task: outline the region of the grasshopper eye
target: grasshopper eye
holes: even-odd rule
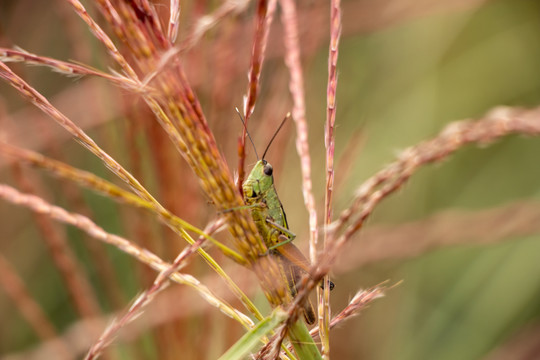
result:
[[[265,166],[263,170],[264,174],[268,176],[272,176],[273,172],[273,169],[271,165],[269,164],[265,165]]]

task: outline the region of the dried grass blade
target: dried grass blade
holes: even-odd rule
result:
[[[11,187],[4,184],[0,184],[0,198],[13,204],[23,206],[35,212],[47,215],[60,222],[74,226],[96,239],[116,247],[120,250],[146,264],[157,271],[166,271],[172,265],[165,262],[149,250],[142,248],[126,239],[117,235],[108,233],[85,216],[78,214],[69,212],[62,208],[50,204],[41,198],[31,195],[22,193]],[[196,290],[209,304],[217,308],[223,313],[239,322],[243,326],[249,329],[254,325],[250,318],[232,307],[215,295],[205,286],[193,276],[176,272],[170,276],[171,280],[180,284],[189,286]]]
[[[504,136],[513,134],[532,135],[540,136],[540,108],[526,110],[518,108],[500,107],[492,110],[484,117],[476,121],[466,120],[450,123],[434,138],[411,147],[405,150],[398,156],[398,160],[386,167],[359,187],[353,202],[351,206],[341,214],[339,219],[331,226],[332,231],[342,228],[352,217],[357,216],[345,230],[337,245],[340,246],[359,230],[376,205],[388,195],[398,189],[421,167],[428,164],[441,161],[463,147],[470,144],[486,145]]]
[[[69,63],[51,58],[30,53],[23,50],[16,50],[4,48],[0,48],[0,61],[5,62],[22,62],[33,65],[45,66],[50,67],[53,71],[70,76],[85,76],[87,75],[100,77],[110,81],[116,85],[130,90],[134,92],[149,91],[149,89],[143,90],[140,83],[130,78],[120,75],[112,75],[89,67],[85,65]]]
[[[242,193],[241,187],[245,177],[245,171],[244,167],[245,159],[245,143],[249,121],[254,110],[259,90],[259,82],[265,55],[270,27],[273,21],[277,0],[258,0],[257,5],[255,31],[252,45],[252,49],[250,67],[248,74],[248,87],[246,95],[244,97],[243,112],[244,110],[244,125],[239,142],[238,151],[238,185],[240,193]]]
[[[0,153],[14,157],[31,165],[39,167],[49,171],[55,175],[75,182],[86,188],[99,192],[130,205],[144,208],[152,212],[165,224],[181,237],[185,239],[188,243],[193,244],[193,240],[185,231],[186,229],[194,232],[210,241],[221,249],[225,255],[229,256],[234,260],[242,264],[245,263],[244,257],[220,243],[204,231],[199,229],[164,209],[156,209],[155,205],[136,196],[105,180],[98,177],[91,173],[74,168],[64,163],[45,157],[38,153],[16,147],[0,142]],[[247,296],[213,258],[204,250],[204,249],[200,248],[196,250],[210,266],[215,271],[222,277],[230,289],[251,313],[258,319],[262,319],[262,315]]]
[[[326,169],[325,215],[324,222],[326,228],[332,221],[333,213],[332,205],[334,186],[334,163],[335,141],[334,129],[336,116],[337,71],[337,64],[340,38],[342,25],[341,18],[341,0],[332,0],[330,6],[330,39],[328,65],[327,104],[327,115],[325,127]],[[328,275],[322,280],[325,284],[323,291],[318,291],[319,309],[319,332],[321,340],[321,350],[325,359],[330,359],[330,342],[329,338],[330,324],[330,289]],[[325,231],[324,240],[324,247],[325,251],[330,246],[328,237]]]
[[[300,44],[298,30],[298,22],[295,2],[292,0],[280,0],[282,12],[282,21],[284,28],[285,60],[286,65],[289,69],[290,76],[289,87],[294,103],[292,111],[292,115],[296,125],[296,147],[300,160],[302,176],[302,187],[304,202],[309,215],[309,220],[310,236],[309,240],[310,257],[311,263],[316,261],[318,234],[318,225],[316,207],[312,189],[311,168],[311,160],[309,152],[308,133],[308,129],[306,117],[305,101],[304,82],[300,54]]]
[[[169,283],[168,279],[174,273],[178,271],[184,266],[189,256],[193,254],[206,239],[202,236],[190,246],[185,248],[176,258],[169,268],[159,273],[151,287],[136,298],[128,310],[120,317],[113,320],[99,338],[89,350],[86,356],[88,360],[97,358],[103,351],[113,340],[120,329],[136,319],[161,291],[165,289]],[[222,225],[218,220],[205,229],[205,233],[211,233]]]
[[[95,155],[114,173],[121,179],[127,183],[132,189],[144,199],[156,203],[156,206],[161,206],[139,182],[125,169],[115,160],[103,150],[79,127],[70,120],[56,108],[42,95],[18,76],[3,63],[0,62],[0,77],[7,81],[9,85],[18,90],[21,95],[49,116],[74,136],[76,141],[80,143]]]
[[[203,231],[171,213],[167,210],[159,207],[154,203],[143,199],[89,172],[78,169],[59,161],[48,158],[38,153],[0,142],[0,153],[17,159],[32,166],[44,169],[59,177],[72,181],[84,187],[105,195],[111,198],[129,205],[146,209],[152,212],[174,231],[188,242],[190,237],[185,237],[181,231],[186,230],[192,231],[206,238],[221,249],[226,254],[239,263],[243,263],[244,259],[240,255],[209,236]]]
[[[42,240],[49,253],[53,263],[60,275],[75,309],[80,316],[86,318],[93,318],[101,315],[101,310],[97,296],[85,271],[75,253],[70,245],[67,234],[52,221],[49,217],[37,213],[33,213],[34,222]],[[40,195],[39,178],[29,179],[18,164],[12,164],[11,168],[13,176],[17,185],[25,192],[38,196]]]
[[[378,285],[365,290],[359,290],[353,297],[345,308],[330,321],[330,329],[332,329],[343,322],[357,315],[368,305],[375,300],[385,296],[385,291],[389,289],[382,285]],[[319,337],[319,328],[316,327],[310,330],[310,333],[315,340]]]
[[[111,56],[120,66],[127,76],[134,80],[138,79],[136,73],[116,47],[113,42],[109,37],[94,20],[93,20],[84,7],[78,0],[67,0],[73,7],[75,11],[88,26],[90,30],[99,41],[103,43],[108,52]]]
[[[500,107],[494,109],[484,117],[476,121],[467,120],[450,123],[434,138],[411,147],[401,153],[399,159],[365,182],[358,190],[352,205],[341,214],[340,218],[329,227],[330,235],[333,239],[331,246],[312,272],[312,279],[308,279],[307,290],[316,286],[313,282],[318,280],[327,273],[345,244],[355,233],[361,229],[366,220],[381,201],[400,187],[421,167],[444,159],[463,147],[470,144],[484,145],[505,136],[513,134],[532,135],[540,136],[540,108],[525,110],[517,108]],[[300,301],[306,294],[303,288],[295,301]],[[343,234],[337,234],[339,229],[343,230]]]

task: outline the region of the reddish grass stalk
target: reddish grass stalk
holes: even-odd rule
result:
[[[252,46],[251,61],[248,76],[248,86],[247,93],[244,98],[243,110],[244,112],[244,125],[238,146],[238,188],[240,193],[242,193],[242,186],[245,176],[245,142],[249,120],[254,110],[259,90],[259,82],[265,55],[269,32],[274,16],[277,0],[258,0],[257,5],[255,31]]]
[[[16,50],[4,48],[0,48],[0,60],[3,62],[24,62],[28,64],[44,66],[50,67],[52,70],[68,76],[83,76],[88,75],[100,77],[110,81],[114,84],[122,87],[134,92],[137,92],[142,90],[140,83],[121,75],[113,75],[96,70],[80,64],[75,64],[58,60],[52,58],[36,55],[20,49]]]
[[[331,320],[329,327],[332,329],[343,322],[350,319],[355,316],[359,315],[360,312],[369,304],[373,301],[377,299],[385,296],[384,292],[388,289],[381,285],[377,285],[366,290],[359,290],[353,297],[345,308]],[[318,327],[316,327],[312,329],[311,328],[310,333],[314,339],[317,339],[319,335],[319,331]]]
[[[17,147],[0,141],[0,155],[8,157],[20,162],[28,166],[36,167],[50,172],[54,176],[68,180],[93,191],[104,195],[114,200],[136,207],[152,209],[152,204],[140,198],[136,195],[116,185],[97,176],[93,173],[78,169],[59,161],[46,157],[39,153],[29,150]]]
[[[73,181],[92,190],[101,192],[113,198],[134,206],[145,208],[153,212],[159,219],[179,236],[183,238],[190,243],[194,242],[184,229],[193,231],[210,240],[221,248],[223,245],[212,238],[206,233],[194,227],[172,214],[166,210],[160,210],[155,207],[153,203],[147,202],[132,194],[92,174],[71,167],[65,164],[45,157],[36,153],[7,145],[0,142],[0,154],[5,154],[11,156],[35,166],[43,168],[50,171],[57,176]],[[258,310],[227,274],[208,254],[204,249],[200,248],[197,250],[212,269],[218,273],[225,281],[231,290],[248,310],[257,318],[261,319],[262,317]],[[232,254],[224,251],[225,254],[230,256],[234,260],[245,265],[245,260],[237,253]]]
[[[248,76],[249,83],[247,93],[244,99],[244,115],[246,123],[248,122],[253,112],[259,91],[259,82],[265,55],[270,27],[273,21],[273,16],[275,12],[276,2],[275,0],[258,0],[257,5],[255,30],[252,47],[251,60]]]
[[[147,27],[152,36],[154,36],[158,43],[165,45],[171,45],[169,41],[162,28],[161,23],[154,5],[147,0],[132,0],[131,6],[137,14],[139,19],[142,23],[147,24]]]
[[[190,238],[186,236],[184,229],[193,231],[200,235],[206,235],[203,231],[193,226],[170,212],[152,202],[144,200],[137,196],[91,173],[77,169],[66,164],[46,157],[38,153],[16,147],[0,142],[0,154],[12,157],[26,164],[44,169],[51,172],[54,175],[76,183],[91,190],[105,195],[115,200],[129,205],[146,209],[152,213],[175,233],[189,242]],[[245,264],[245,261],[242,256],[230,250],[210,237],[207,237],[227,255],[238,263]],[[201,253],[206,260],[210,260],[204,250],[200,249]],[[217,269],[216,265],[211,263],[211,267]]]
[[[127,163],[133,175],[138,179],[144,179],[149,173],[143,170],[143,150],[138,145],[138,139],[144,134],[145,139],[149,144],[152,150],[148,156],[159,159],[167,155],[163,149],[168,141],[159,124],[147,120],[151,119],[152,115],[149,111],[145,111],[143,104],[137,104],[132,107],[126,109],[124,127],[125,125],[126,148],[129,150]],[[126,211],[122,211],[122,221],[125,225],[127,231],[126,235],[134,240],[142,246],[151,249],[158,249],[162,246],[175,247],[173,251],[177,251],[177,235],[173,232],[165,231],[162,236],[157,235],[155,229],[143,213],[130,211],[126,209]],[[141,264],[137,264],[137,275],[140,275],[140,284],[149,284],[154,278],[154,272],[149,268]],[[158,189],[160,198],[164,201],[164,207],[171,209],[173,213],[177,213],[174,208],[171,208],[167,202],[169,198],[169,193],[164,197],[161,185]],[[157,168],[161,169],[159,162],[155,162],[155,171],[149,171],[154,174],[154,178],[160,179],[162,173]],[[171,166],[168,165],[164,170],[169,176]],[[119,305],[114,308],[123,308],[125,305],[125,300]],[[154,150],[155,143],[161,145]],[[125,106],[130,106],[126,100]],[[176,200],[177,196],[173,196],[172,199]],[[156,128],[158,131],[151,131]],[[154,135],[159,132],[159,136]],[[156,137],[161,140],[157,141]]]
[[[82,215],[66,211],[65,209],[50,204],[41,198],[33,195],[22,193],[15,189],[5,184],[0,184],[0,198],[11,203],[29,208],[31,210],[40,214],[45,214],[57,221],[77,227],[92,237],[97,239],[103,242],[114,246],[120,250],[155,269],[153,270],[162,271],[168,269],[171,265],[161,259],[156,255],[150,251],[137,245],[122,237],[108,233],[88,218]],[[183,274],[176,272],[170,276],[170,279],[180,284],[187,285],[196,290],[205,300],[228,316],[240,322],[244,327],[249,328],[253,326],[251,319],[239,311],[231,307],[214,294],[205,286],[195,278],[187,274]]]
[[[21,94],[44,112],[50,116],[73,135],[75,139],[103,161],[106,166],[114,173],[123,180],[142,198],[143,202],[134,199],[134,203],[138,202],[140,206],[153,208],[163,221],[168,224],[172,218],[170,212],[165,209],[134,177],[117,162],[97,145],[87,134],[53,106],[43,96],[14,73],[4,64],[0,62],[0,78],[7,80],[9,84],[18,89]],[[105,183],[91,174],[82,172],[82,177],[86,184],[95,185]],[[39,162],[44,159],[42,156],[31,154],[22,150],[19,152],[29,154],[30,157],[35,157],[31,161]],[[62,166],[63,170],[67,169],[73,172],[77,171],[66,166]],[[181,220],[176,218],[175,222],[179,225]],[[57,161],[53,165],[61,166]],[[173,225],[173,230],[179,230]],[[112,193],[119,194],[119,190]],[[127,196],[121,196],[126,200]]]
[[[77,0],[67,0],[73,7],[75,11],[88,26],[90,30],[98,40],[104,44],[111,57],[117,62],[128,77],[136,81],[138,78],[135,72],[123,56],[118,50],[110,38],[89,15],[83,5]],[[111,11],[112,16],[108,20],[112,22],[118,21],[119,15],[115,11]]]
[[[389,195],[398,189],[421,167],[444,159],[463,147],[470,144],[484,145],[511,134],[540,135],[540,107],[529,110],[499,107],[493,110],[484,117],[476,121],[467,120],[450,123],[434,138],[404,150],[398,157],[398,161],[391,164],[361,185],[357,191],[353,204],[329,227],[329,235],[333,240],[330,248],[321,259],[319,265],[312,275],[315,280],[325,275],[343,247],[362,226],[378,204]],[[337,233],[342,230],[341,236]]]
[[[369,227],[363,230],[361,241],[352,242],[346,253],[340,260],[340,265],[333,271],[345,272],[352,271],[367,265],[391,259],[396,260],[413,258],[437,249],[447,247],[465,244],[485,245],[496,244],[509,239],[535,235],[540,233],[540,202],[519,202],[476,211],[459,211],[453,210],[440,212],[417,221],[396,225],[382,225]],[[499,226],[504,223],[503,227]]]
[[[298,32],[298,22],[296,10],[296,6],[293,0],[280,0],[282,12],[282,23],[284,27],[285,61],[290,73],[289,89],[292,96],[294,105],[292,111],[292,115],[296,125],[297,134],[296,139],[296,147],[300,160],[302,176],[302,185],[304,202],[309,215],[309,220],[310,236],[309,240],[310,258],[311,262],[315,262],[317,254],[318,231],[316,207],[312,189],[311,168],[311,160],[309,152],[308,133],[308,129],[306,117],[304,83],[300,53],[300,44]]]
[[[146,308],[143,318],[131,323],[118,334],[117,343],[129,343],[149,333],[157,331],[167,324],[179,320],[188,321],[195,317],[216,315],[212,308],[208,308],[206,301],[198,301],[197,295],[192,294],[186,294],[186,288],[174,285],[167,288],[168,291],[162,292],[159,296],[154,298],[153,305]],[[13,360],[40,359],[51,359],[55,357],[50,355],[51,342],[60,341],[70,344],[70,350],[80,359],[93,344],[114,317],[123,315],[122,310],[90,320],[78,319],[73,323],[58,337],[50,341],[43,342],[30,349],[25,349],[5,355]],[[201,282],[214,289],[223,289],[222,280],[213,274],[202,277]],[[252,277],[246,277],[242,279],[242,287],[246,287],[253,296],[257,291],[257,280]],[[227,302],[234,301],[234,295],[227,291],[223,297]],[[237,332],[231,332],[231,339],[237,339]],[[88,331],[97,327],[99,331]],[[123,303],[120,308],[126,305]]]
[[[337,68],[338,50],[341,31],[341,17],[340,0],[334,0],[331,2],[330,27],[330,32],[331,36],[329,49],[328,70],[327,97],[327,115],[325,127],[326,168],[326,185],[325,208],[325,225],[329,225],[332,221],[332,207],[334,176],[334,152],[335,144],[334,127],[336,115]]]
[[[112,321],[105,331],[89,350],[86,356],[86,360],[96,359],[103,351],[113,341],[120,329],[128,324],[140,316],[146,307],[153,301],[156,296],[168,286],[169,282],[169,277],[186,265],[187,260],[207,239],[201,236],[191,246],[187,247],[178,255],[174,261],[168,268],[161,271],[155,279],[151,287],[135,299],[127,312],[120,318]],[[205,230],[206,233],[211,234],[221,227],[224,223],[223,218],[210,224]]]
[[[483,146],[509,134],[540,135],[540,107],[528,110],[506,107],[499,107],[492,110],[484,117],[476,121],[466,120],[450,123],[434,138],[404,150],[398,157],[397,161],[389,165],[359,187],[351,207],[341,213],[339,218],[330,228],[331,233],[342,228],[350,221],[352,222],[344,231],[343,235],[336,245],[338,248],[361,228],[365,220],[371,213],[376,205],[389,194],[401,187],[421,166],[440,161],[466,145],[476,143]],[[356,219],[350,220],[356,215]]]
[[[107,167],[120,178],[130,185],[130,187],[144,199],[150,201],[158,203],[139,182],[115,160],[98,146],[81,128],[76,125],[63,114],[59,111],[42,95],[18,76],[2,62],[0,62],[0,77],[7,81],[9,85],[17,89],[20,94],[49,116],[74,136],[75,140],[85,147],[104,162]]]
[[[327,99],[327,114],[325,130],[326,166],[325,220],[324,221],[326,227],[332,222],[333,213],[332,209],[334,182],[334,162],[335,140],[334,129],[336,114],[337,71],[338,50],[342,24],[341,23],[341,4],[340,0],[332,0],[330,12],[330,38],[328,68]],[[323,290],[319,292],[319,332],[321,339],[321,347],[323,358],[329,359],[330,349],[329,333],[330,327],[330,308],[329,297],[330,299],[329,280],[326,276],[323,281],[325,285]],[[325,231],[324,242],[325,251],[329,245],[327,236]]]
[[[99,316],[101,312],[98,302],[88,278],[77,260],[77,256],[72,251],[65,233],[62,228],[60,229],[45,215],[34,213],[34,219],[41,236],[49,252],[53,262],[61,276],[66,286],[67,291],[75,306],[76,311],[83,317],[91,318]],[[39,187],[35,183],[38,178],[34,178],[32,184],[17,163],[11,166],[15,180],[20,188],[26,192],[35,195],[43,191],[38,191]]]

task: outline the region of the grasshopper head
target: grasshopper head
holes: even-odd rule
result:
[[[273,188],[273,169],[271,165],[267,161],[263,159],[258,161],[253,168],[251,172],[246,180],[243,184],[244,198],[248,203],[250,199],[258,199],[266,194],[269,190]]]

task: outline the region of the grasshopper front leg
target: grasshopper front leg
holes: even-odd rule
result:
[[[296,235],[286,228],[268,218],[264,221],[271,227],[277,230],[281,233],[277,238],[281,240],[267,249],[271,250],[275,249],[292,241],[296,238]]]

